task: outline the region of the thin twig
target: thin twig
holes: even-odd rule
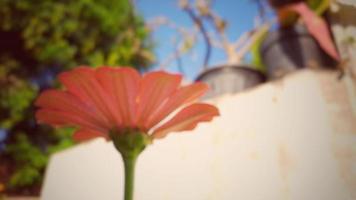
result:
[[[246,44],[240,48],[236,54],[238,62],[239,61],[243,58],[243,57],[251,48],[254,43],[270,28],[271,24],[269,23],[265,23],[265,24],[261,26],[261,27],[254,30],[250,36]]]
[[[206,53],[204,59],[203,65],[204,69],[206,69],[208,65],[209,60],[211,52],[211,44],[209,38],[209,37],[201,19],[195,15],[195,14],[192,8],[188,5],[182,9],[188,13],[189,16],[198,27],[203,36],[204,39],[206,43]]]

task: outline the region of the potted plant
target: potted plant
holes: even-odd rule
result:
[[[180,6],[188,15],[202,34],[206,44],[206,52],[203,65],[203,71],[197,76],[196,81],[201,81],[207,83],[211,89],[205,96],[205,99],[227,93],[236,93],[255,86],[265,81],[264,69],[249,64],[243,63],[243,58],[250,50],[256,39],[260,38],[260,35],[268,30],[268,24],[264,24],[245,33],[234,41],[230,41],[227,37],[225,33],[227,22],[212,10],[210,2],[203,0],[197,0],[193,6],[189,1],[181,0],[180,2]],[[223,50],[227,58],[225,63],[215,66],[209,67],[208,63],[212,47],[219,48]],[[211,25],[215,31],[215,34],[208,34],[206,27],[207,24]]]
[[[210,87],[210,91],[203,98],[209,98],[228,93],[235,93],[240,92],[253,87],[262,83],[266,80],[265,75],[261,72],[251,67],[251,65],[231,64],[232,65],[225,64],[223,65],[215,66],[203,71],[196,79],[196,81],[201,81],[207,83]]]
[[[332,39],[326,22],[321,16],[327,9],[329,4],[329,0],[290,0],[288,1],[274,0],[267,1],[276,12],[278,17],[279,27],[276,31],[272,31],[266,34],[260,45],[260,53],[261,59],[266,67],[268,77],[272,79],[280,77],[287,73],[303,67],[310,67],[314,68],[319,67],[335,67],[339,61],[339,57]]]

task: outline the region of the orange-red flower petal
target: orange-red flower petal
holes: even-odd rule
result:
[[[166,100],[168,101],[163,102],[161,106],[156,110],[155,111],[147,121],[146,123],[146,127],[151,128],[157,124],[175,110],[181,106],[188,103],[193,101],[202,96],[208,89],[208,88],[207,84],[203,83],[195,83],[190,85],[182,87],[179,89]]]
[[[140,88],[139,93],[136,100],[138,104],[137,110],[137,114],[138,118],[137,125],[145,131],[147,131],[149,127],[145,127],[146,122],[149,118],[152,113],[170,96],[176,91],[180,83],[181,79],[181,75],[174,75],[159,71],[160,72],[152,72],[144,75],[140,82]]]
[[[109,138],[108,134],[105,134],[101,132],[92,130],[93,129],[81,129],[77,131],[73,134],[73,139],[78,142],[80,142],[92,139],[99,137],[103,137],[107,140],[109,140]]]
[[[121,120],[117,114],[113,111],[115,108],[113,100],[109,96],[104,90],[100,84],[97,80],[95,75],[95,71],[93,69],[86,67],[79,67],[75,69],[68,72],[64,72],[59,75],[60,81],[64,84],[68,91],[79,98],[84,102],[93,107],[97,108],[98,113],[101,117],[105,118],[108,123],[113,124],[121,123]]]
[[[197,103],[189,106],[183,109],[175,116],[170,120],[155,130],[152,134],[153,138],[162,138],[166,136],[169,132],[175,132],[186,131],[191,130],[195,128],[199,122],[208,121],[210,121],[214,116],[218,116],[220,114],[219,113],[218,109],[214,106],[207,104],[201,103]]]
[[[135,70],[131,68],[117,68],[101,67],[96,72],[96,76],[98,80],[104,89],[107,94],[110,95],[114,103],[114,107],[110,109],[114,112],[120,116],[121,122],[120,126],[125,127],[131,127],[135,126],[136,114],[136,98],[138,94],[140,77],[139,73]]]
[[[99,117],[96,109],[87,105],[79,100],[78,98],[67,92],[55,90],[51,89],[52,90],[47,90],[42,93],[36,100],[35,105],[40,107],[40,111],[44,109],[53,113],[53,112],[57,113],[54,115],[63,115],[67,116],[73,115],[77,118],[80,118],[81,124],[89,124],[93,127],[102,127],[101,129],[109,128],[107,124],[105,127],[105,119]],[[42,117],[46,116],[44,113],[38,115],[43,122],[48,120],[53,121],[53,116],[47,116],[51,119],[46,119]],[[69,123],[69,121],[73,122],[73,120],[68,120],[67,117],[63,119],[59,119],[59,121],[66,119],[66,122]]]
[[[91,129],[104,132],[107,132],[107,130],[102,128],[101,126],[97,126],[95,123],[91,123],[86,120],[86,119],[82,118],[77,115],[73,114],[63,111],[47,109],[41,109],[36,112],[36,118],[38,122],[42,123],[46,123],[55,126],[77,126],[82,127],[87,129]]]

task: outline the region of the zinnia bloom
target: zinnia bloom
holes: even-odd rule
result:
[[[218,115],[218,111],[216,107],[203,103],[191,103],[205,93],[207,89],[206,83],[195,83],[188,86],[181,87],[180,84],[182,78],[181,75],[174,75],[161,71],[148,73],[142,76],[133,68],[120,68],[102,67],[95,69],[87,67],[79,67],[70,71],[61,73],[59,77],[60,82],[65,86],[66,90],[59,90],[51,89],[43,92],[34,104],[40,108],[36,114],[37,121],[56,126],[75,126],[80,128],[74,134],[74,139],[80,141],[90,139],[96,137],[104,137],[108,140],[114,134],[120,134],[132,130],[147,134],[152,139],[165,137],[170,132],[186,131],[195,128],[198,123],[204,121],[210,121],[213,117]],[[178,112],[173,118],[157,127],[157,125],[171,113],[182,106],[190,104]]]
[[[80,128],[74,134],[74,139],[79,141],[99,137],[104,137],[112,140],[115,147],[120,152],[124,162],[125,176],[125,200],[133,200],[134,167],[137,157],[153,139],[163,138],[170,132],[176,132],[194,129],[199,122],[209,121],[215,116],[219,115],[217,108],[211,105],[202,103],[192,103],[208,89],[204,83],[196,83],[181,88],[180,84],[182,77],[164,72],[151,72],[142,76],[135,70],[131,68],[117,68],[103,67],[95,69],[84,67],[80,67],[71,71],[60,74],[59,79],[66,89],[62,90],[51,89],[43,92],[35,102],[39,109],[36,114],[37,121],[56,126],[76,126]],[[177,112],[177,114],[167,121],[160,124],[166,117],[183,105],[187,105]]]

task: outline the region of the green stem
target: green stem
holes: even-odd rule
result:
[[[124,200],[133,200],[134,182],[135,165],[137,157],[137,155],[134,156],[126,157],[123,156],[124,165],[125,175],[125,187]]]
[[[149,135],[141,132],[137,130],[125,129],[118,132],[114,130],[110,132],[110,136],[113,141],[114,145],[121,155],[124,163],[125,179],[124,200],[133,200],[134,190],[134,182],[135,164],[137,159],[139,155],[145,148],[149,144],[151,144],[152,140]]]

